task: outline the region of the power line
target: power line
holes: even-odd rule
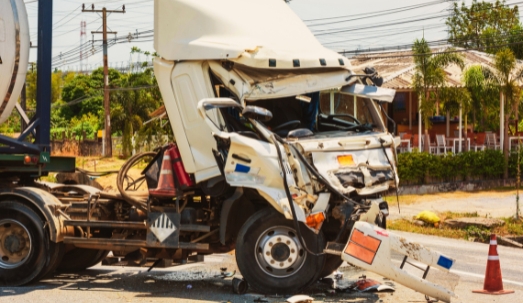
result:
[[[393,13],[400,13],[420,8],[431,6],[436,4],[440,4],[445,2],[445,0],[439,1],[433,1],[428,3],[409,6],[388,10],[370,13],[369,12],[370,16],[366,16],[369,14],[358,14],[357,17],[350,19],[335,21],[324,23],[309,24],[308,27],[320,26],[325,25],[335,24],[349,22],[358,20],[371,18],[385,15],[389,15]],[[342,18],[340,17],[333,17],[336,18]],[[315,20],[320,20],[319,18]]]
[[[455,49],[447,51],[432,52],[430,53],[416,54],[412,53],[403,55],[376,56],[375,55],[385,54],[389,54],[392,52],[386,52],[378,53],[380,52],[366,53],[367,57],[363,58],[370,59],[385,59],[400,58],[411,57],[431,55],[451,53],[459,53],[473,51],[478,51],[482,52],[486,49],[482,48],[470,48],[468,49]],[[519,45],[523,44],[523,41],[518,41],[520,42],[507,43],[494,46],[490,47],[490,49],[495,50],[514,45]],[[347,52],[338,52],[342,55]],[[439,41],[444,41],[443,39]],[[395,49],[390,49],[393,50]]]

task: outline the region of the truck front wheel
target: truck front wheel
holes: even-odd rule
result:
[[[282,215],[271,208],[265,208],[252,215],[241,228],[236,242],[236,258],[238,266],[243,276],[254,290],[264,293],[293,294],[317,281],[325,262],[325,255],[315,255],[308,253],[299,240],[298,235],[294,227],[292,220],[288,220]],[[325,245],[324,233],[315,234],[301,223],[300,230],[308,249],[316,253],[322,252]]]
[[[27,284],[38,278],[48,267],[49,251],[50,242],[48,237],[44,233],[44,223],[37,213],[26,205],[16,201],[7,201],[0,203],[0,285],[7,286],[18,286]]]

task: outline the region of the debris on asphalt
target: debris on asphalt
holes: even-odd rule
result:
[[[334,279],[336,280],[340,280],[343,279],[343,273],[338,270],[332,275],[334,275]]]
[[[306,295],[296,295],[287,299],[286,302],[293,303],[310,303],[315,299]]]
[[[254,302],[259,303],[268,303],[269,301],[261,297],[257,298],[254,300]]]
[[[143,283],[147,284],[154,283],[157,281],[150,279],[149,280],[145,280]]]
[[[349,289],[352,289],[355,282],[346,279],[342,279],[340,280],[333,280],[331,286],[331,288],[342,291]]]
[[[503,245],[511,246],[512,247],[523,248],[523,244],[516,241],[514,240],[517,240],[517,237],[512,238],[508,237],[506,237],[498,236],[497,238],[498,244]]]
[[[236,270],[232,271],[234,272],[227,272],[223,271],[218,275],[213,276],[215,277],[221,277],[223,279],[232,277],[236,274]]]
[[[350,287],[353,289],[362,292],[374,292],[391,291],[395,291],[395,288],[387,284],[383,284],[375,280],[371,279],[367,279],[365,275],[364,275],[360,277],[361,278]]]
[[[192,285],[190,284],[188,284],[187,287],[187,289],[192,289]]]
[[[425,210],[421,212],[415,217],[416,220],[420,220],[428,224],[434,225],[439,223],[440,222],[440,218],[433,212],[426,210]]]
[[[244,279],[234,278],[233,278],[232,282],[233,292],[237,294],[244,294],[247,292],[248,288],[248,283]]]
[[[482,228],[493,228],[504,225],[505,221],[499,219],[489,218],[474,217],[472,218],[460,218],[445,220],[444,224],[448,227],[460,229],[467,228],[471,226]]]
[[[423,221],[419,220],[415,220],[414,219],[413,224],[418,226],[422,226],[422,227],[426,225],[427,224]]]

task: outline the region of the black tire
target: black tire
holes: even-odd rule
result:
[[[51,259],[48,250],[50,241],[43,228],[44,222],[34,210],[20,202],[14,201],[7,201],[0,203],[0,243],[2,243],[0,249],[0,285],[5,286],[21,286],[37,280],[49,267]]]
[[[97,264],[106,257],[109,252],[105,250],[101,250],[78,248],[73,248],[73,249],[65,253],[60,264],[58,266],[57,270],[61,272],[77,272],[82,271]]]
[[[101,252],[99,255],[99,258],[95,260],[93,260],[92,264],[88,266],[88,268],[92,267],[98,264],[104,260],[106,258],[110,251],[106,250],[102,251]]]
[[[44,269],[35,280],[40,280],[52,276],[60,264],[65,253],[65,244],[62,242],[56,243],[49,241],[49,246],[48,250],[49,252],[49,256],[48,261]]]
[[[330,275],[342,265],[344,261],[341,258],[341,256],[333,255],[328,254],[326,257],[325,265],[324,266],[320,273],[319,278],[324,278]]]
[[[236,259],[240,272],[254,290],[266,294],[293,294],[317,281],[325,262],[325,255],[316,256],[308,253],[301,245],[294,227],[292,220],[288,220],[282,215],[271,208],[265,208],[252,215],[240,229],[236,244]],[[325,246],[325,239],[322,232],[315,234],[300,222],[301,226],[300,230],[308,249],[314,252],[322,252]],[[277,268],[279,264],[283,268]]]

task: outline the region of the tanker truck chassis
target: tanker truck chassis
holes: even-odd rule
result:
[[[448,272],[455,260],[389,233],[385,228],[389,205],[383,199],[383,194],[398,187],[395,149],[399,142],[385,127],[382,104],[393,100],[396,91],[380,87],[383,81],[372,67],[355,72],[347,59],[323,47],[283,1],[205,0],[155,0],[155,47],[160,57],[154,60],[154,70],[176,142],[130,157],[117,174],[118,192],[108,192],[87,185],[41,182],[39,178],[53,172],[75,172],[75,158],[50,156],[50,91],[52,24],[52,0],[39,0],[37,111],[17,140],[0,135],[0,285],[18,286],[36,282],[58,270],[71,272],[83,270],[99,263],[141,266],[167,266],[203,260],[204,255],[234,251],[238,267],[251,288],[262,293],[293,294],[330,274],[345,261],[387,277],[427,295],[448,302],[453,295],[451,291],[424,279],[430,267]],[[24,115],[17,102],[27,67],[29,44],[29,28],[23,0],[1,0],[0,20],[5,26],[5,37],[0,37],[1,64],[0,99],[3,103],[0,118],[3,123],[15,106]],[[389,262],[392,249],[428,266],[424,277],[416,277]],[[132,175],[139,168],[139,176]]]

